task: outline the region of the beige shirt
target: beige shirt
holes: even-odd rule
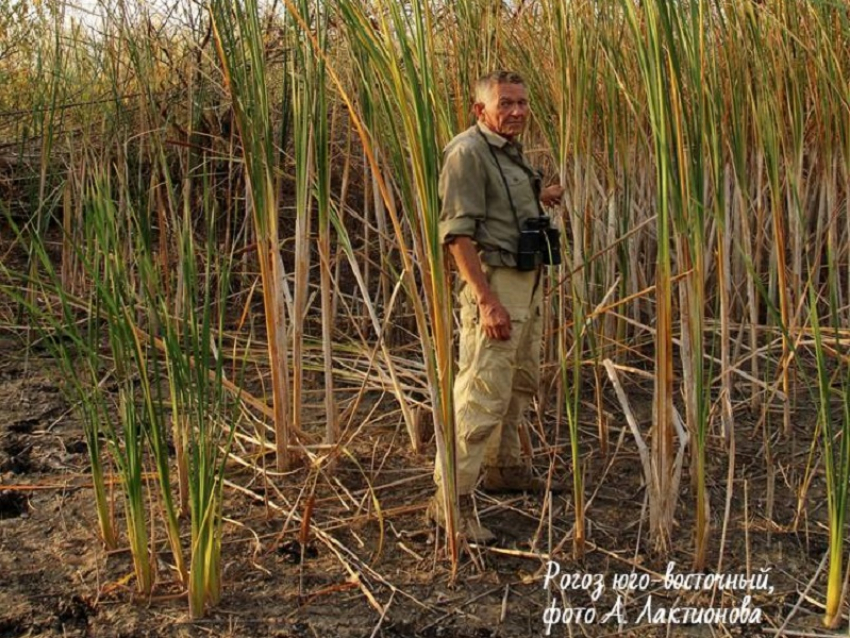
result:
[[[477,123],[454,138],[446,147],[439,185],[442,208],[439,228],[441,241],[445,243],[455,236],[469,236],[476,242],[483,262],[491,266],[515,267],[519,229],[527,218],[542,215],[539,203],[541,174],[525,161],[520,143],[506,139],[493,132],[483,123]],[[511,200],[516,213],[511,209]]]

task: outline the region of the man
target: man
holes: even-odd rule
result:
[[[520,231],[543,214],[540,204],[553,205],[562,199],[563,188],[557,184],[541,191],[541,175],[527,163],[517,138],[525,129],[530,112],[526,86],[519,74],[498,70],[477,80],[473,109],[478,122],[452,140],[446,148],[440,182],[442,206],[440,233],[455,263],[462,282],[459,297],[461,320],[459,363],[454,389],[457,442],[457,478],[460,501],[460,532],[470,541],[484,543],[494,540],[494,535],[477,521],[470,498],[483,467],[482,489],[490,491],[544,491],[547,482],[533,476],[529,464],[521,459],[520,421],[538,386],[541,342],[542,255],[524,255],[523,271],[517,268]],[[438,462],[434,475],[438,490],[429,508],[429,516],[444,527],[444,514],[441,469]],[[553,484],[549,489],[562,490],[563,484]]]

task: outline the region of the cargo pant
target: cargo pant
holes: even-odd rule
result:
[[[462,495],[473,493],[482,467],[514,467],[522,465],[520,431],[521,420],[538,387],[540,375],[542,277],[539,271],[521,272],[511,268],[493,268],[484,266],[490,287],[510,315],[512,327],[510,339],[504,341],[492,339],[485,335],[479,323],[477,303],[468,286],[464,285],[459,296],[461,323],[458,369],[453,392],[455,413],[457,477],[458,493]],[[434,477],[436,484],[441,486],[441,467],[437,462]]]

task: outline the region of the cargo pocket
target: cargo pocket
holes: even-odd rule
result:
[[[532,311],[526,306],[512,306],[506,305],[505,307],[510,316],[512,324],[515,323],[524,323],[530,319]]]

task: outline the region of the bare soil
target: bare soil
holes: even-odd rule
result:
[[[724,528],[728,454],[720,437],[712,438],[709,470],[712,531],[709,573],[716,571],[722,543],[722,574],[755,574],[766,569],[773,592],[751,591],[751,607],[762,611],[760,624],[671,624],[638,618],[650,597],[653,610],[668,606],[731,607],[741,604],[747,591],[691,592],[664,589],[662,579],[670,559],[677,573],[688,573],[692,559],[692,496],[685,477],[669,557],[651,550],[644,513],[644,488],[636,449],[615,402],[608,405],[611,448],[604,459],[594,436],[595,415],[588,411],[583,437],[588,524],[586,553],[580,560],[572,557],[573,498],[567,494],[554,497],[550,515],[539,496],[477,495],[482,520],[500,536],[495,548],[466,550],[453,581],[442,540],[423,517],[431,487],[433,442],[422,455],[412,454],[397,418],[378,419],[361,436],[353,459],[341,458],[333,472],[316,477],[303,469],[275,480],[275,502],[289,502],[303,514],[303,486],[317,481],[311,538],[303,549],[298,543],[299,526],[264,503],[265,487],[234,463],[227,476],[235,487],[226,488],[223,601],[202,621],[189,621],[186,599],[174,581],[162,529],[157,528],[158,582],[152,600],[136,598],[128,549],[106,552],[100,543],[87,470],[88,461],[81,426],[60,391],[57,371],[37,345],[27,353],[18,334],[0,332],[0,638],[189,636],[368,637],[484,638],[547,635],[543,612],[554,602],[559,609],[596,607],[598,615],[592,624],[553,625],[552,636],[774,636],[790,616],[784,635],[825,634],[820,626],[826,569],[819,570],[826,549],[825,502],[820,474],[811,483],[805,515],[797,517],[797,493],[807,464],[812,410],[804,404],[794,411],[798,430],[791,438],[776,437],[773,446],[776,464],[775,501],[771,521],[765,517],[767,487],[762,435],[744,410],[737,415],[737,448],[729,517]],[[550,548],[563,573],[603,574],[605,590],[595,602],[589,590],[542,586]],[[652,584],[623,597],[626,624],[600,621],[618,602],[612,584],[616,574],[649,574]],[[367,488],[367,479],[375,487],[382,513],[378,517]],[[566,447],[556,469],[568,481]],[[542,454],[534,458],[535,469],[544,473],[549,463]],[[120,495],[116,485],[116,524],[121,531]],[[632,388],[637,404],[649,398],[645,390]],[[551,431],[548,414],[541,422]]]

